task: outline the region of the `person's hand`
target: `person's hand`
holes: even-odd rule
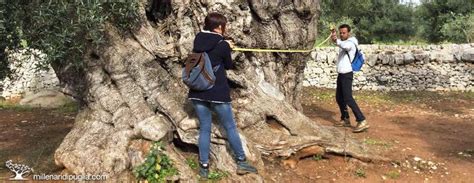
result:
[[[337,40],[337,34],[335,29],[332,29],[331,32],[331,38],[333,42],[336,42]]]
[[[235,46],[235,43],[231,40],[225,40],[229,45],[232,50]]]

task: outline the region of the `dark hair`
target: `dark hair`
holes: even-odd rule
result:
[[[212,31],[220,25],[222,28],[222,34],[224,34],[227,21],[226,17],[223,15],[219,13],[214,12],[208,14],[205,19],[205,24],[203,29],[205,30]]]
[[[348,32],[352,31],[351,30],[351,27],[347,24],[343,24],[339,26],[339,29],[346,28],[347,28]]]

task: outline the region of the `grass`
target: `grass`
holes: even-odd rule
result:
[[[319,161],[323,159],[322,155],[318,154],[317,155],[313,155],[312,159],[316,161]]]
[[[6,101],[0,101],[0,109],[5,110],[23,111],[31,111],[35,108],[29,106],[25,106],[13,103]]]
[[[55,109],[56,112],[63,113],[71,113],[78,112],[80,108],[78,103],[73,101],[68,101],[68,102],[61,106]]]
[[[229,176],[231,174],[225,171],[217,170],[215,171],[210,171],[207,179],[211,181],[218,181],[223,179],[224,178]],[[199,165],[196,159],[192,157],[188,157],[187,159],[186,157],[186,163],[191,169],[196,170],[199,168]]]
[[[390,171],[385,174],[388,178],[393,179],[398,179],[400,176],[400,172],[395,170],[392,170]]]
[[[42,109],[39,107],[35,107],[23,105],[17,104],[19,103],[14,103],[6,101],[0,101],[0,109],[5,110],[10,110],[22,112],[28,111],[32,111],[36,109]],[[71,113],[78,112],[79,110],[79,104],[76,102],[73,101],[69,101],[63,105],[59,107],[54,109],[55,112],[62,113]]]
[[[335,92],[331,90],[312,87],[306,87],[302,89],[303,96],[304,94],[303,99],[308,99],[312,100],[317,99],[315,100],[325,101],[334,100],[335,98]]]
[[[372,104],[387,104],[391,105],[402,104],[415,104],[431,103],[434,101],[456,101],[460,99],[467,100],[474,100],[474,92],[443,92],[421,91],[368,91],[362,90],[364,91],[354,91],[353,95],[357,100]],[[311,98],[312,100],[327,101],[335,101],[335,90],[331,89],[311,87],[307,87],[303,89],[304,95]]]
[[[214,181],[220,180],[224,178],[229,176],[229,173],[224,171],[217,170],[215,171],[210,171],[208,178],[209,180]]]
[[[360,168],[358,168],[354,173],[357,177],[364,178],[366,178],[366,174],[364,169]]]
[[[393,145],[389,143],[381,140],[373,139],[369,138],[365,138],[363,142],[368,145],[382,146],[388,148],[392,146]]]
[[[186,159],[186,162],[189,167],[194,170],[198,169],[198,165],[199,166],[196,160],[190,157]]]

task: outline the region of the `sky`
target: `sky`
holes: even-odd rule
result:
[[[418,5],[420,4],[420,0],[400,0],[400,3],[405,4],[412,2],[413,4]]]

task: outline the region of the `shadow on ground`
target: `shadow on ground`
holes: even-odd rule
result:
[[[37,109],[28,111],[21,111],[2,109],[0,113],[1,118],[0,123],[0,150],[0,163],[4,164],[8,160],[12,160],[13,163],[26,165],[35,170],[35,174],[39,174],[43,173],[47,174],[60,171],[62,167],[57,167],[54,162],[54,152],[71,129],[74,122],[75,113],[69,113],[65,114],[56,112],[52,110]],[[10,170],[4,166],[0,166],[0,175],[7,176],[11,174]]]

